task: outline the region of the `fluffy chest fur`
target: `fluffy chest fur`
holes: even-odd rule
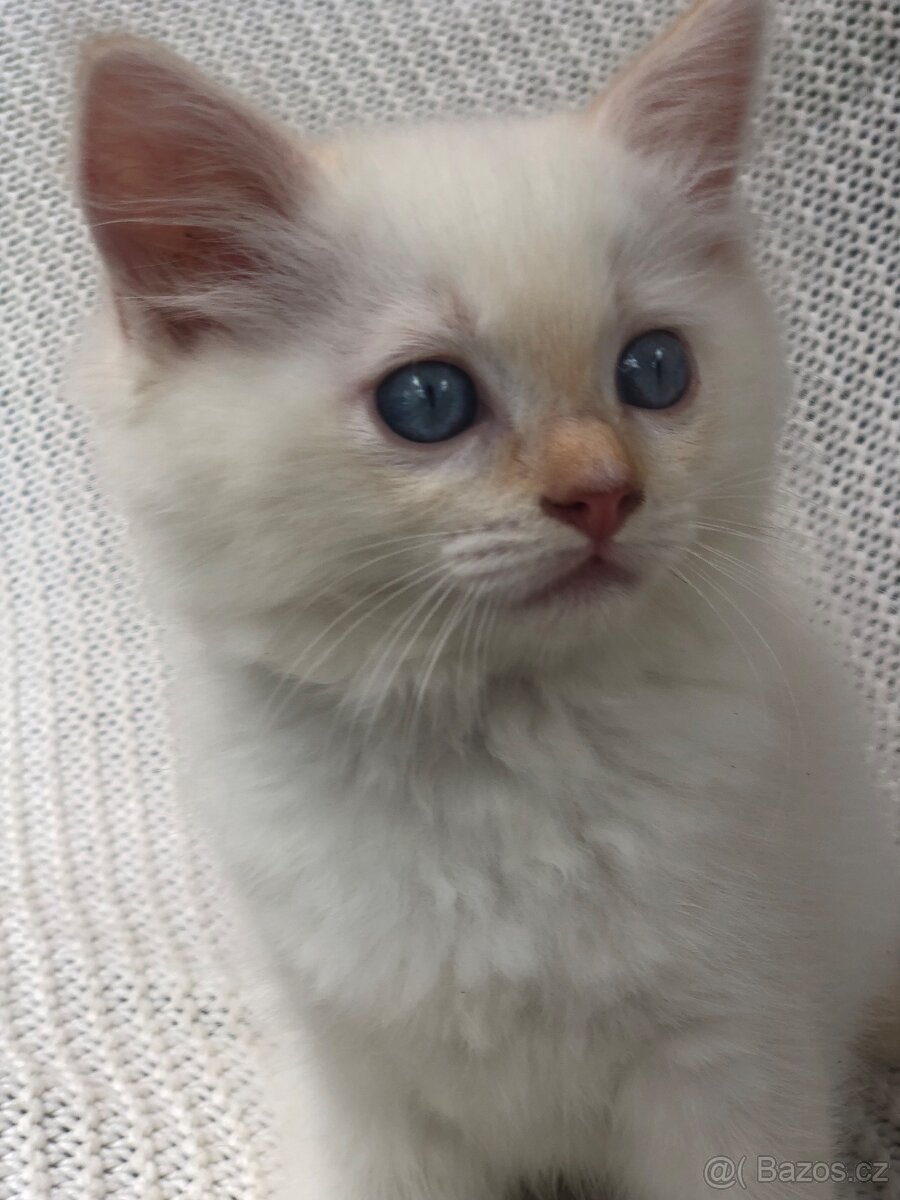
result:
[[[436,991],[445,997],[446,1037],[474,1043],[491,1038],[492,998],[516,984],[523,1009],[566,991],[568,1004],[590,1015],[684,968],[684,954],[714,957],[723,925],[733,939],[753,892],[765,893],[777,864],[748,848],[746,835],[777,818],[783,732],[760,707],[757,682],[725,648],[698,668],[682,663],[683,676],[622,675],[601,660],[548,681],[521,674],[502,680],[468,721],[438,706],[410,720],[408,704],[382,716],[378,736],[364,735],[324,692],[308,689],[277,703],[277,682],[264,673],[237,672],[224,705],[218,696],[197,785],[216,828],[224,824],[227,855],[256,896],[282,964],[312,991],[368,1021],[407,1020]]]

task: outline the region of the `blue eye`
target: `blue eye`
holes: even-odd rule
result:
[[[386,377],[376,388],[376,407],[381,418],[390,429],[404,439],[419,443],[433,443],[449,440],[459,435],[472,425],[477,414],[478,402],[474,383],[464,371],[455,365],[438,361],[424,361],[403,366]]]
[[[663,330],[653,330],[644,333],[632,340],[621,353],[616,367],[616,380],[619,397],[624,404],[642,409],[657,410],[668,408],[676,404],[687,392],[691,382],[691,366],[686,348],[676,334]]]

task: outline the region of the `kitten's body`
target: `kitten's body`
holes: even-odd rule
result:
[[[703,1164],[719,1155],[743,1163],[747,1194],[756,1200],[829,1194],[828,1185],[758,1182],[755,1159],[829,1161],[836,1154],[834,1109],[868,999],[882,987],[894,951],[894,851],[857,750],[853,705],[822,643],[808,633],[805,600],[775,562],[764,529],[777,413],[787,387],[772,323],[747,259],[739,208],[730,194],[759,37],[757,0],[709,0],[613,88],[596,116],[387,132],[303,151],[159,52],[125,42],[102,51],[88,70],[82,186],[117,299],[91,337],[85,388],[106,393],[97,405],[107,461],[118,479],[161,600],[188,628],[176,653],[186,795],[202,812],[235,878],[294,1027],[296,1060],[287,1069],[290,1200],[496,1200],[520,1181],[562,1174],[574,1183],[615,1183],[631,1200],[690,1200],[711,1193]],[[401,441],[372,411],[374,383],[405,360],[440,358],[465,363],[487,398],[478,421],[455,442],[425,448]],[[697,375],[691,395],[670,411],[629,410],[616,399],[612,363],[622,345],[642,329],[677,329],[690,343]],[[560,482],[603,490],[626,485],[638,499],[580,593],[565,573],[585,564],[585,542],[569,520]]]
[[[501,1184],[556,1171],[575,1179],[625,1178],[639,1196],[699,1196],[705,1160],[720,1156],[827,1162],[835,1155],[831,1128],[865,1005],[877,990],[888,937],[885,887],[894,857],[856,757],[843,688],[821,664],[822,647],[776,630],[771,654],[709,627],[693,596],[672,591],[653,618],[660,642],[623,662],[618,654],[551,675],[525,669],[489,682],[482,713],[438,705],[410,727],[402,696],[361,743],[355,722],[326,694],[300,689],[270,718],[274,681],[265,670],[184,657],[193,765],[189,791],[202,805],[239,882],[254,895],[254,911],[306,1036],[302,1073],[313,1090],[293,1111],[293,1150],[312,1197],[353,1194],[329,1172],[359,1160],[361,1197],[389,1195],[372,1168],[410,1180],[411,1196],[499,1196]],[[416,1181],[415,1163],[422,1152],[451,1156],[460,1176],[443,1189]],[[769,609],[732,596],[751,620],[763,622]],[[302,1139],[319,1117],[326,1121],[321,1147]],[[690,1133],[702,1104],[702,1138]],[[793,700],[806,716],[797,731]]]

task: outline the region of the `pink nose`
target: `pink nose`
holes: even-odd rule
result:
[[[599,543],[613,536],[632,512],[638,507],[642,499],[640,492],[632,486],[626,485],[602,491],[575,491],[571,494],[553,499],[542,497],[541,506],[545,513],[579,530],[595,543]]]

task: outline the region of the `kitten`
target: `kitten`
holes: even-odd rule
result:
[[[762,1200],[834,1195],[831,1185],[759,1181],[756,1159],[831,1161],[846,1054],[892,956],[895,917],[892,844],[861,760],[852,703],[825,639],[809,631],[804,600],[765,537],[775,441],[788,384],[771,312],[753,274],[736,182],[761,55],[762,0],[702,0],[581,113],[370,131],[304,144],[156,46],[124,38],[93,43],[82,68],[78,170],[82,203],[104,263],[109,301],[89,332],[84,392],[158,596],[183,629],[176,657],[186,799],[202,813],[241,892],[298,1039],[286,1113],[290,1200],[499,1200],[517,1186],[614,1187],[635,1200],[690,1200],[717,1193],[703,1166],[718,1155],[743,1164],[745,1195]]]

